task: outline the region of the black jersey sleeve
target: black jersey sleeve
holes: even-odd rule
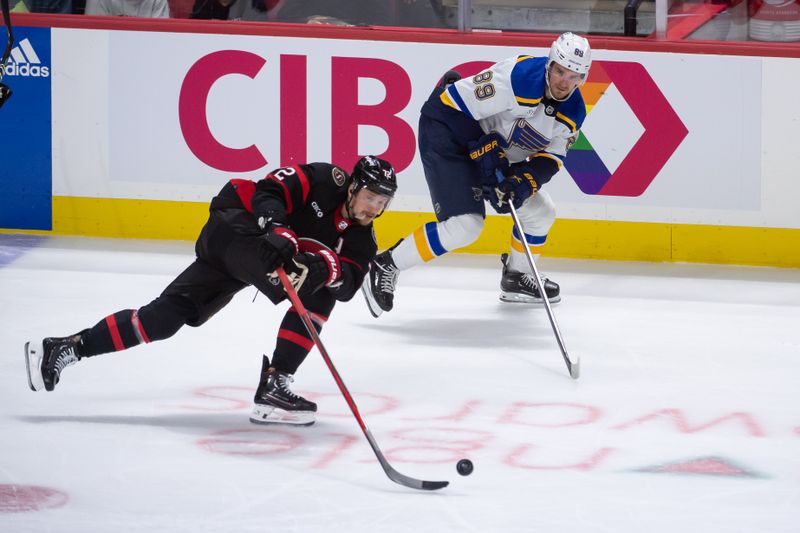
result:
[[[273,170],[263,179],[256,182],[256,189],[252,199],[253,213],[257,218],[262,217],[280,224],[286,224],[287,215],[291,211],[291,207],[300,195],[293,194],[295,190],[300,188],[297,183],[298,167],[284,167]]]
[[[372,225],[367,226],[350,227],[343,236],[341,250],[338,255],[342,269],[342,283],[337,287],[330,289],[336,299],[342,301],[349,301],[360,288],[368,272],[369,264],[377,252],[377,246]]]

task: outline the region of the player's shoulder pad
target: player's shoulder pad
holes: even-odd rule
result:
[[[587,114],[585,104],[580,90],[576,89],[570,97],[564,102],[559,105],[556,119],[569,127],[573,133],[581,128]]]
[[[317,162],[306,165],[313,181],[317,184],[334,189],[343,189],[346,185],[348,181],[348,173],[340,167],[329,163]]]
[[[545,73],[547,57],[535,57],[522,55],[517,57],[517,61],[511,72],[511,86],[518,103],[524,106],[537,105],[545,93],[546,82]]]

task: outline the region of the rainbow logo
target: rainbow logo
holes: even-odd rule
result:
[[[584,194],[633,197],[639,196],[647,189],[689,132],[642,64],[630,62],[593,61],[588,80],[580,89],[589,113],[603,96],[608,88],[613,83],[645,130],[615,171],[611,173],[582,131],[565,159],[565,167]]]

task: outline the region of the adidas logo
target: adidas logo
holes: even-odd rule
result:
[[[50,67],[42,65],[40,59],[29,40],[25,38],[16,46],[10,51],[10,59],[5,68],[4,74],[11,76],[40,77],[49,77],[50,73]]]

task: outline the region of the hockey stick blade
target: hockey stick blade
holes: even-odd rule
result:
[[[401,473],[394,469],[388,462],[378,448],[368,428],[366,428],[364,432],[379,462],[390,480],[404,486],[420,490],[436,490],[444,488],[449,485],[449,481],[428,481],[412,478]]]
[[[309,334],[312,338],[344,398],[384,471],[388,478],[394,482],[406,487],[421,490],[437,490],[449,486],[449,481],[429,481],[413,478],[400,473],[391,466],[381,451],[361,415],[352,396],[342,380],[317,332],[308,312],[303,305],[288,276],[281,266],[276,271],[288,297]]]

